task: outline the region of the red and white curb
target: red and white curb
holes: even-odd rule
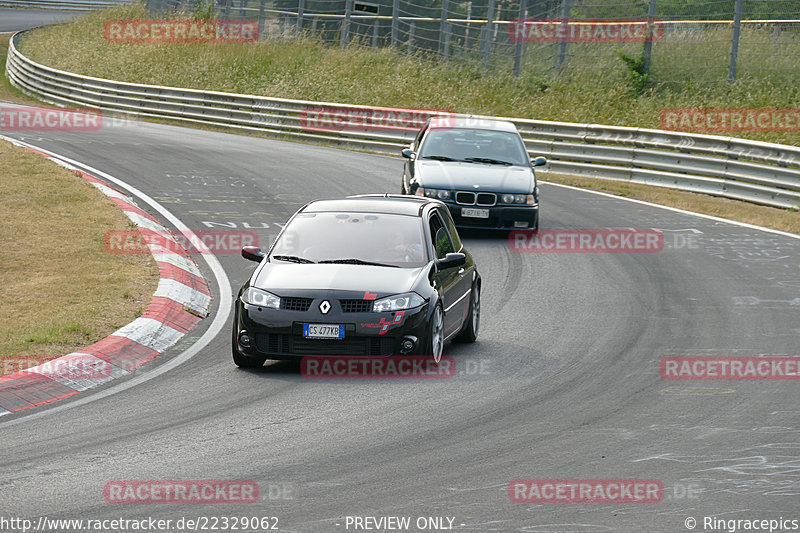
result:
[[[16,373],[0,377],[0,416],[28,409],[65,398],[133,372],[136,368],[153,359],[175,343],[209,313],[211,298],[207,283],[194,262],[173,239],[174,245],[166,249],[157,245],[147,244],[159,268],[160,281],[144,314],[104,339],[81,350]],[[80,175],[110,198],[142,230],[156,231],[167,237],[171,233],[159,221],[136,205],[132,198],[83,171],[39,151],[23,146],[46,157]]]

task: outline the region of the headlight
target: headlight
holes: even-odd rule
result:
[[[409,309],[422,305],[424,303],[424,299],[418,294],[414,292],[404,293],[405,294],[396,295],[381,299],[373,302],[373,312],[395,311]]]
[[[522,194],[503,194],[501,197],[502,202],[505,204],[523,204],[534,205],[534,195],[530,194],[526,195]]]
[[[417,189],[416,195],[423,196],[430,198],[435,198],[441,200],[446,200],[450,199],[451,194],[449,190],[429,188],[423,188],[421,187]]]
[[[273,294],[250,286],[242,295],[242,299],[246,304],[275,309],[280,309],[280,298]]]

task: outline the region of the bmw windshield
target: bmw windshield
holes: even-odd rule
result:
[[[293,218],[271,250],[270,261],[302,264],[325,263],[414,268],[427,264],[428,257],[420,219],[412,216],[374,213],[300,213]]]
[[[504,131],[458,128],[430,129],[423,142],[420,155],[421,159],[430,159],[448,161],[464,161],[474,163],[501,164],[520,166],[529,166],[528,156],[518,135]]]

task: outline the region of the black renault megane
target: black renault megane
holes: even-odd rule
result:
[[[439,361],[445,343],[452,339],[473,343],[479,330],[481,279],[473,259],[461,242],[447,206],[435,199],[396,195],[362,195],[342,199],[314,201],[304,206],[290,218],[268,252],[252,247],[244,247],[242,256],[260,263],[236,297],[232,344],[233,360],[240,367],[259,367],[268,359],[290,359],[311,355],[332,355],[389,356],[395,354],[429,355]]]

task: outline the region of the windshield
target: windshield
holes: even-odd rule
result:
[[[489,163],[493,160],[498,163],[504,162],[509,164],[527,166],[529,162],[528,155],[519,136],[515,133],[500,131],[476,129],[442,128],[429,131],[423,142],[420,155],[421,158],[464,161],[470,160]]]
[[[420,219],[416,217],[402,215],[361,213],[300,213],[292,220],[276,243],[270,254],[270,261],[298,263],[338,262],[355,265],[376,264],[397,267],[420,267],[428,262]]]

